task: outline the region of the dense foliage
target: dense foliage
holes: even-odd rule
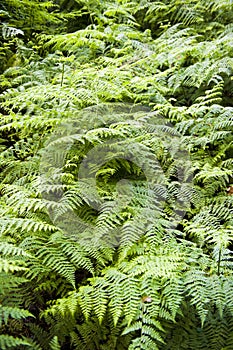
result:
[[[170,1],[78,0],[2,0],[0,6],[1,28],[0,107],[0,213],[1,238],[0,243],[0,349],[64,350],[151,349],[188,350],[192,349],[229,350],[233,348],[233,180],[232,172],[233,158],[233,79],[233,2],[229,0],[174,0]]]

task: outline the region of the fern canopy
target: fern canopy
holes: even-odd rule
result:
[[[207,2],[203,0],[141,1],[110,0],[106,1],[80,0],[33,1],[3,0],[0,5],[0,102],[0,234],[0,348],[23,350],[127,350],[188,350],[192,349],[231,350],[233,346],[233,174],[233,124],[232,83],[233,63],[232,55],[233,1],[225,0]]]

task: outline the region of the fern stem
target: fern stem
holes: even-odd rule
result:
[[[141,325],[140,340],[140,350],[143,350],[143,346],[142,341],[143,337],[142,339],[143,335],[143,323],[144,313],[146,310],[146,306],[143,301],[142,306],[142,310],[140,318],[141,316],[142,327]]]
[[[221,259],[222,251],[222,247],[220,246],[218,259],[217,274],[218,275],[220,275],[220,269]]]
[[[62,88],[63,84],[64,78],[65,64],[63,62],[62,67],[62,71],[61,84],[60,84]]]
[[[140,350],[142,349],[142,342],[143,328],[143,317],[144,309],[144,305],[143,305],[142,309],[141,320],[142,318],[142,323],[140,335]]]

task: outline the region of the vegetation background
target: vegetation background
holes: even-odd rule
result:
[[[0,213],[1,238],[0,243],[0,349],[63,350],[134,350],[199,350],[233,350],[233,175],[233,98],[233,0],[165,0],[161,1],[87,0],[2,0],[0,6],[0,101]],[[136,144],[137,159],[150,161],[151,153],[158,159],[162,178],[152,179],[149,188],[144,168],[122,155],[122,148],[131,151]],[[94,161],[88,164],[95,183],[95,188],[84,178],[79,177],[80,166],[93,149],[101,149],[105,144],[105,162],[97,169]],[[116,192],[117,184],[122,179],[128,179],[126,191]],[[189,156],[186,161],[175,152],[182,145]],[[70,118],[79,123],[68,130]],[[156,173],[156,165],[151,161],[151,169]],[[80,221],[72,221],[74,212]],[[72,147],[66,148],[72,140]]]

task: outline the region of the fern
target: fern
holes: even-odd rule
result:
[[[0,5],[1,28],[0,125],[0,196],[1,230],[0,253],[1,349],[33,349],[37,350],[74,349],[102,350],[113,349],[231,349],[233,344],[232,323],[232,119],[232,2],[223,0],[207,2],[201,0],[185,1],[86,1],[62,0],[58,2],[5,0]]]

